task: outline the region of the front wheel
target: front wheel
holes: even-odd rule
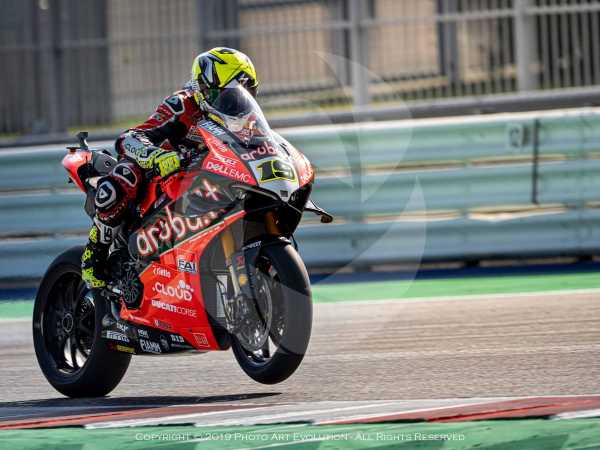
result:
[[[312,305],[309,278],[303,262],[291,245],[271,245],[263,248],[256,263],[255,285],[256,299],[253,305],[254,314],[249,315],[233,337],[232,348],[237,361],[246,374],[256,381],[265,384],[275,384],[283,381],[293,374],[300,364],[308,346],[312,325]]]
[[[109,309],[105,299],[95,299],[82,281],[80,263],[83,247],[74,247],[57,257],[47,271],[41,283],[36,296],[33,317],[33,337],[36,356],[41,369],[49,383],[59,392],[70,397],[93,397],[104,396],[113,390],[123,377],[128,367],[131,355],[111,351],[101,337],[102,319]]]

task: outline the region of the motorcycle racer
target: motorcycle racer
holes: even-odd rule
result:
[[[217,47],[198,55],[193,61],[190,82],[181,90],[166,98],[145,122],[121,134],[115,144],[119,157],[119,162],[108,175],[99,180],[95,200],[96,213],[82,257],[82,277],[89,289],[105,287],[108,280],[106,263],[110,247],[119,228],[131,217],[135,217],[137,204],[147,180],[156,176],[164,178],[176,173],[181,168],[181,151],[193,148],[203,148],[203,140],[195,125],[205,117],[222,90],[241,85],[256,97],[259,83],[254,65],[247,55],[237,50],[223,47]]]

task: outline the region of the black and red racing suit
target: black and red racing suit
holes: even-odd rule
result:
[[[179,168],[178,152],[182,148],[189,149],[203,146],[202,136],[196,130],[196,124],[204,118],[205,114],[196,101],[192,92],[187,90],[181,90],[166,98],[145,122],[121,134],[115,144],[119,157],[119,162],[110,173],[99,181],[95,200],[96,214],[82,258],[82,277],[91,289],[105,286],[106,282],[105,264],[108,254],[108,250],[120,226],[134,211],[146,180],[153,175],[168,176]]]

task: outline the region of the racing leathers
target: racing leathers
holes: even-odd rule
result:
[[[196,130],[196,125],[206,115],[198,105],[192,92],[188,90],[182,90],[165,99],[151,116],[142,124],[128,130],[119,136],[115,144],[119,157],[119,161],[108,176],[99,179],[95,200],[96,214],[82,258],[82,278],[90,288],[101,288],[105,286],[108,278],[106,263],[110,246],[122,225],[130,218],[135,217],[137,204],[147,180],[155,176],[166,177],[176,172],[180,167],[180,150],[202,147],[204,145],[200,134]]]

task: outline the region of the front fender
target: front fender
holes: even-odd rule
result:
[[[254,277],[256,266],[256,262],[262,250],[267,247],[272,246],[284,246],[293,244],[290,240],[282,236],[268,235],[264,235],[254,239],[243,247],[240,252],[242,254],[244,262],[244,269],[249,283],[240,286],[244,294],[252,298],[254,297],[254,292],[255,282]],[[239,276],[239,268],[236,268],[238,272]]]

